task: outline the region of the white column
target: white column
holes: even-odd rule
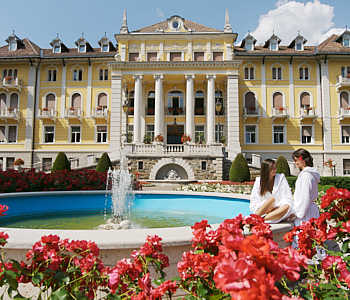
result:
[[[207,75],[208,82],[207,85],[207,113],[206,117],[207,121],[207,144],[214,144],[215,142],[215,79],[216,75]]]
[[[290,109],[289,113],[292,118],[294,118],[295,114],[295,103],[294,82],[293,65],[291,62],[289,65],[289,85],[290,101],[289,105]],[[287,106],[288,108],[288,105]]]
[[[112,96],[111,103],[111,107],[110,112],[111,110],[110,127],[110,148],[109,153],[112,160],[120,159],[121,134],[122,134],[121,130],[122,122],[122,76],[120,73],[112,71],[111,82]]]
[[[190,136],[192,141],[194,141],[194,79],[195,75],[185,75],[186,81],[186,126],[185,131],[187,136]]]
[[[238,72],[228,75],[227,82],[227,109],[226,116],[227,120],[228,136],[227,142],[228,146],[228,159],[233,160],[237,154],[241,152],[240,139],[239,140],[240,135],[239,112],[239,104],[238,81]]]
[[[164,135],[163,132],[164,109],[163,100],[163,80],[164,76],[161,74],[156,74],[158,75],[154,75],[155,81],[155,114],[154,118],[155,122],[155,129],[154,127],[155,132],[155,136],[160,135]]]
[[[61,103],[60,112],[61,118],[64,118],[65,114],[66,102],[65,104],[66,94],[66,67],[67,66],[63,65],[62,70],[62,79],[61,96]]]
[[[134,109],[133,138],[133,142],[136,143],[140,143],[141,141],[141,116],[142,96],[142,80],[143,76],[141,75],[137,75],[135,76],[134,77],[135,81],[134,98]]]
[[[88,78],[87,93],[86,110],[86,116],[89,117],[91,116],[91,112],[92,100],[91,95],[92,97],[92,66],[93,65],[89,64],[88,69]]]
[[[266,117],[267,109],[266,90],[266,74],[265,63],[263,63],[261,69],[261,82],[262,100],[262,110],[264,111],[260,112]]]
[[[330,94],[328,62],[327,61],[325,62],[321,62],[321,82],[322,90],[321,88],[322,95],[323,125],[323,132],[324,142],[323,140],[324,147],[324,151],[331,151],[332,149],[332,136],[331,131],[332,133],[331,115]]]
[[[30,66],[29,71],[27,91],[28,96],[27,97],[27,102],[26,106],[27,108],[27,112],[25,120],[26,124],[25,146],[25,150],[30,151],[32,148],[33,133],[34,123],[34,117],[35,113],[38,114],[38,110],[37,109],[34,105],[35,84],[37,85],[36,90],[37,88],[37,95],[36,102],[38,103],[39,101],[40,89],[38,86],[40,82],[40,68],[38,71],[37,81],[35,80],[37,71],[35,66],[33,65],[34,66]]]

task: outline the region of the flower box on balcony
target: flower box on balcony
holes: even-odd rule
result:
[[[73,111],[76,109],[74,107],[69,107],[71,108],[68,110]]]
[[[202,108],[198,108],[195,110],[195,114],[198,115],[203,115],[204,111],[204,109]]]
[[[96,109],[98,111],[100,111],[104,108],[101,106],[97,106]]]
[[[47,106],[46,108],[45,106],[42,110],[45,112],[49,111],[48,110]]]
[[[174,108],[172,107],[168,107],[168,112],[171,114],[174,110]]]
[[[14,112],[14,108],[10,107],[8,108],[8,112],[12,112],[10,113]]]
[[[149,115],[153,115],[154,113],[154,109],[152,108],[148,108],[147,113]]]

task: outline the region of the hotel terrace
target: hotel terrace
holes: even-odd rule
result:
[[[105,36],[101,37],[96,48],[82,36],[75,41],[76,48],[68,48],[58,36],[50,42],[50,49],[43,49],[27,38],[21,38],[13,34],[6,39],[7,45],[0,48],[0,168],[5,169],[12,168],[17,157],[23,159],[26,167],[49,170],[58,152],[64,151],[71,161],[73,168],[92,166],[103,152],[108,152],[111,159],[117,163],[122,153],[128,156],[130,167],[145,179],[227,179],[229,167],[236,154],[242,152],[252,166],[258,167],[262,159],[283,155],[290,161],[293,150],[303,147],[313,154],[316,167],[326,176],[330,170],[337,175],[350,175],[350,31],[345,30],[342,35],[333,35],[317,46],[308,46],[306,38],[297,33],[293,41],[282,41],[274,33],[263,45],[257,46],[255,37],[249,34],[238,44],[226,11],[224,30],[213,29],[175,15],[162,22],[133,31],[128,30],[126,13],[124,12],[121,29],[112,42]],[[335,167],[331,170],[323,164],[330,159]]]

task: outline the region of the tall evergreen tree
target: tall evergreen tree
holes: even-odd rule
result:
[[[246,160],[242,153],[238,153],[236,157],[232,163],[230,170],[229,177],[230,181],[237,182],[251,181],[250,180],[250,172],[247,161]]]

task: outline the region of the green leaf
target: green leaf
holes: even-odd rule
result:
[[[6,270],[4,274],[7,282],[12,290],[17,290],[18,286],[18,283],[16,279],[17,275],[14,271],[8,270]]]
[[[68,284],[70,282],[70,278],[69,275],[68,275],[64,272],[60,272],[62,271],[58,272],[54,275],[55,280],[56,280],[62,284]]]
[[[53,292],[52,292],[51,296],[51,300],[68,300],[70,298],[68,293],[65,289],[61,288],[57,290]]]
[[[36,273],[32,278],[32,283],[35,285],[40,285],[41,281],[43,280],[44,276],[42,273]]]

